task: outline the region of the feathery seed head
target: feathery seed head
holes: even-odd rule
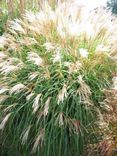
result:
[[[6,43],[6,38],[4,36],[0,36],[0,48],[4,48],[4,46],[5,46],[7,42]]]
[[[57,101],[58,105],[61,101],[63,104],[64,99],[67,98],[67,86],[68,85],[64,84],[62,90],[59,91],[58,96],[58,103]]]
[[[39,73],[37,72],[32,72],[34,73],[30,73],[29,77],[29,81],[30,79],[31,81],[38,77],[39,75]]]
[[[46,44],[45,42],[43,46],[47,49],[45,50],[49,51],[56,49],[55,48],[55,46],[50,42],[46,42]]]
[[[44,116],[47,116],[49,110],[49,106],[51,98],[52,97],[48,97],[47,101],[45,102],[44,111]]]
[[[18,84],[17,84],[10,89],[9,93],[12,94],[17,94],[25,90],[26,88],[26,86],[20,83]]]
[[[87,50],[87,49],[80,48],[79,51],[79,52],[81,56],[82,57],[87,58],[89,53]]]
[[[8,87],[2,87],[4,86],[1,87],[0,85],[0,95],[8,91],[9,90]]]
[[[28,126],[28,127],[21,136],[22,144],[26,144],[28,137],[31,127],[31,125]]]
[[[113,77],[112,82],[113,80],[113,85],[112,89],[117,90],[117,77]]]
[[[29,101],[34,95],[34,93],[30,93],[30,94],[26,96],[26,100]]]
[[[4,118],[1,123],[0,126],[0,130],[4,130],[5,127],[7,122],[8,122],[8,120],[11,115],[11,113],[8,113]]]
[[[33,52],[29,52],[28,55],[27,59],[31,62],[33,62],[35,65],[40,66],[43,64],[43,60],[42,59],[38,54]]]
[[[0,95],[0,104],[4,103],[5,101],[6,100],[10,97],[7,95]]]
[[[36,152],[36,151],[38,148],[41,143],[42,145],[42,143],[44,139],[44,129],[41,129],[34,143],[33,150],[31,151],[35,152]]]
[[[42,95],[43,94],[39,94],[35,97],[34,102],[32,106],[33,110],[33,114],[34,112],[35,114],[38,109],[40,105],[39,102]]]
[[[22,34],[26,34],[26,32],[22,26],[21,25],[21,21],[17,19],[16,20],[11,22],[11,29],[17,31]]]
[[[55,52],[54,56],[53,57],[53,63],[60,62],[61,62],[61,54],[59,49],[58,48]]]

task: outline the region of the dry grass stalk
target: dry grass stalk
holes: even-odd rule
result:
[[[20,0],[20,14],[23,14],[25,10],[25,6],[26,4],[25,0]]]
[[[9,0],[7,1],[8,11],[9,16],[11,19],[14,15],[14,6],[15,8],[14,4],[14,0]]]

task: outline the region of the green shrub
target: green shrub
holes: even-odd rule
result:
[[[73,3],[60,3],[53,11],[47,3],[44,3],[40,11],[36,13],[26,12],[22,19],[17,19],[11,22],[7,32],[0,38],[0,46],[1,50],[0,55],[0,100],[1,122],[0,126],[2,143],[1,143],[1,155],[7,155],[12,156],[17,154],[25,156],[35,155],[50,156],[82,155],[87,145],[95,145],[106,138],[105,129],[107,125],[103,120],[103,116],[102,107],[104,107],[101,103],[104,99],[103,90],[111,86],[112,73],[116,71],[116,63],[114,60],[116,53],[116,49],[115,45],[117,32],[116,27],[116,19],[104,10],[94,10],[89,12]]]

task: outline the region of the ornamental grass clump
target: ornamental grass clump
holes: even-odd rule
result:
[[[115,43],[117,42],[117,19],[110,14],[110,13],[103,9],[88,11],[83,7],[77,6],[75,2],[59,3],[53,8],[50,7],[47,2],[44,2],[41,7],[40,11],[35,13],[28,11],[25,13],[21,19],[16,19],[10,22],[7,31],[0,38],[0,111],[0,135],[2,142],[0,140],[0,149],[1,155],[15,156],[16,154],[28,156],[36,155],[45,156],[67,156],[75,155],[79,156],[83,154],[85,149],[90,146],[98,147],[100,143],[108,139],[106,131],[109,127],[107,122],[104,120],[103,109],[104,105],[102,103],[105,97],[104,90],[110,88],[113,73],[116,72],[116,64],[117,48]]]

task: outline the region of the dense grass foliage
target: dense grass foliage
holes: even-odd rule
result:
[[[2,9],[0,12],[0,36],[4,33],[7,21],[8,17],[9,16],[5,13],[3,13]]]
[[[86,148],[93,145],[96,152],[94,155],[101,155],[104,150],[97,148],[104,141],[108,142],[109,139],[107,129],[109,129],[109,125],[104,118],[104,111],[106,103],[103,102],[106,97],[103,91],[111,86],[113,74],[117,70],[116,59],[116,51],[117,49],[115,44],[117,40],[116,36],[117,34],[117,19],[104,10],[97,10],[89,11],[82,7],[77,6],[76,4],[67,2],[68,3],[59,3],[53,9],[47,3],[43,3],[39,12],[34,13],[30,11],[26,11],[22,18],[10,22],[6,33],[3,34],[0,38],[0,112],[0,135],[2,142],[0,142],[0,149],[1,155],[15,156],[17,154],[24,156],[40,155],[41,156],[77,156],[82,155],[86,149],[88,154],[89,150]],[[110,148],[104,152],[109,155]]]

